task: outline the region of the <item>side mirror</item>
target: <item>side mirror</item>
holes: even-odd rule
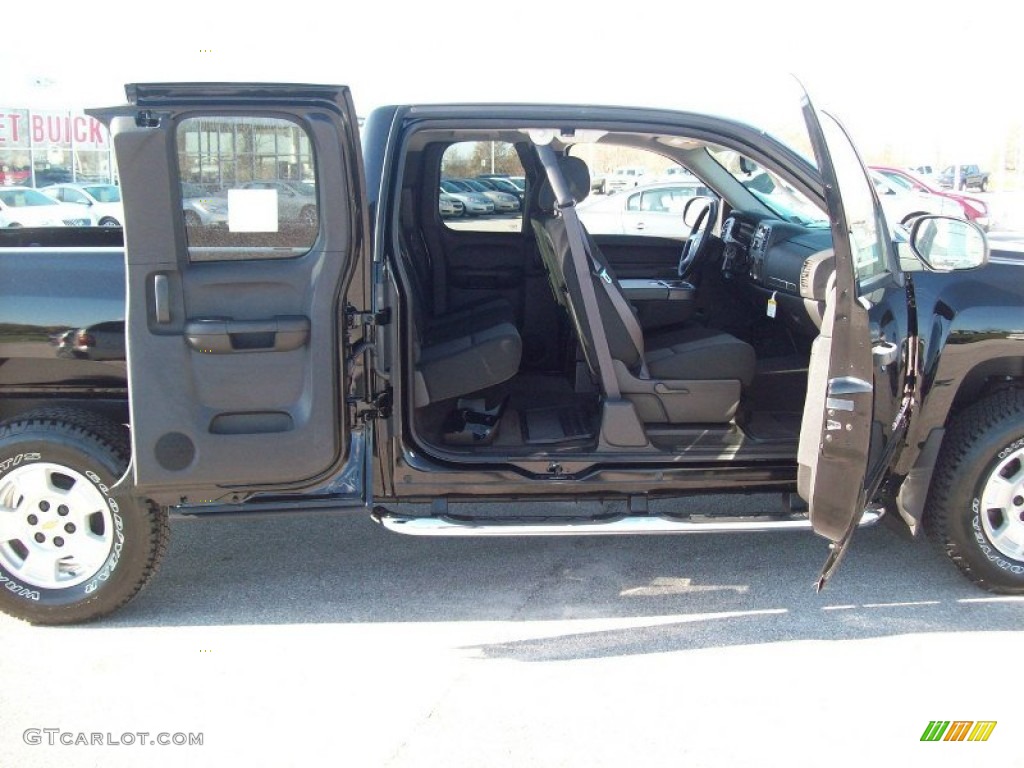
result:
[[[916,218],[911,225],[909,243],[916,256],[932,270],[946,272],[972,269],[982,266],[988,262],[989,248],[984,232],[972,222],[948,217],[927,215]]]

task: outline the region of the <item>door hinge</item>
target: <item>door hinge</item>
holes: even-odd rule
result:
[[[355,417],[364,422],[376,419],[385,419],[390,416],[392,407],[392,392],[391,387],[365,401],[355,397],[348,398],[348,403],[355,408]]]
[[[367,325],[379,327],[389,325],[391,321],[391,311],[390,307],[385,308],[376,312],[361,311],[350,305],[346,309],[346,316],[348,328],[353,328]]]

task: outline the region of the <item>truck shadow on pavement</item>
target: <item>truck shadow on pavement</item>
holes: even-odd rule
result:
[[[190,626],[323,623],[510,622],[529,625],[513,640],[475,646],[470,650],[483,657],[537,661],[591,658],[781,641],[858,639],[912,633],[1017,629],[1024,623],[1024,598],[998,598],[972,586],[930,544],[905,541],[883,527],[860,531],[840,571],[822,594],[812,588],[826,553],[825,541],[809,534],[528,538],[414,538],[388,533],[361,514],[347,514],[173,522],[172,546],[157,578],[134,602],[96,626]]]

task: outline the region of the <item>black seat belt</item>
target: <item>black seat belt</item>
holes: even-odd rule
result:
[[[623,294],[614,284],[614,280],[607,268],[598,261],[593,255],[585,238],[584,245],[595,276],[597,277],[606,295],[626,329],[638,353],[641,371],[641,378],[649,378],[644,356],[645,349],[642,331],[631,306]]]
[[[558,165],[558,158],[550,146],[537,144],[536,148],[552,188],[556,201],[556,205],[565,223],[573,267],[577,278],[596,357],[601,387],[606,398],[617,401],[621,396],[606,335],[601,321],[596,292],[590,275],[589,258],[583,235],[583,228],[575,209],[575,202]]]

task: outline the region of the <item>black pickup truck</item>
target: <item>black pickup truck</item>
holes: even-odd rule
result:
[[[966,575],[985,589],[1024,592],[1024,322],[1021,261],[1012,254],[989,254],[983,233],[968,222],[931,216],[891,231],[856,151],[838,122],[803,104],[817,166],[754,127],[701,114],[641,109],[518,105],[393,106],[376,110],[360,132],[347,88],[315,85],[160,84],[129,86],[127,106],[92,111],[111,128],[125,201],[125,233],[91,230],[7,232],[0,263],[0,609],[35,623],[67,623],[102,616],[129,601],[154,574],[168,539],[167,516],[373,507],[373,517],[392,531],[414,535],[660,534],[727,531],[814,530],[831,542],[818,588],[833,574],[857,527],[886,518],[915,535],[926,529]],[[590,236],[574,208],[591,190],[588,168],[573,149],[583,143],[650,149],[693,173],[712,193],[686,204],[684,237]],[[438,214],[438,187],[447,150],[462,141],[509,144],[525,170],[528,192],[521,218],[469,229],[449,226]],[[671,500],[695,493],[777,491],[779,514],[706,516],[690,515]],[[181,183],[217,181],[219,219],[183,218]]]

